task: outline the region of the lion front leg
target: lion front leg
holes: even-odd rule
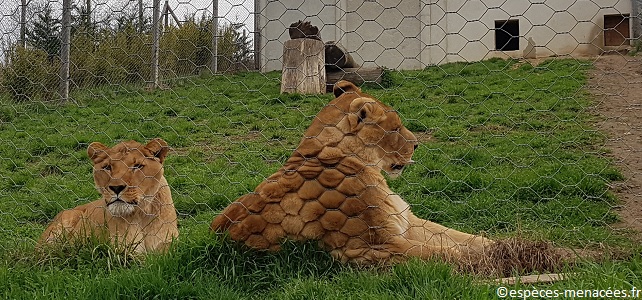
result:
[[[455,247],[445,247],[433,245],[422,241],[414,240],[401,236],[394,236],[387,239],[386,243],[373,245],[366,242],[359,237],[354,237],[348,240],[345,247],[332,250],[331,254],[334,258],[344,262],[355,263],[361,265],[368,265],[385,263],[395,263],[404,261],[411,257],[416,257],[422,259],[431,259],[437,257],[448,259],[460,256],[459,250]]]
[[[83,217],[81,211],[75,210],[66,210],[59,213],[50,224],[43,233],[38,241],[38,245],[60,241],[63,237],[68,237],[74,233]]]
[[[478,253],[483,253],[489,246],[493,244],[493,241],[480,235],[475,235],[462,232],[456,230],[427,220],[422,219],[410,214],[410,228],[407,234],[408,238],[413,240],[422,241],[429,245],[437,247],[457,249],[457,252],[464,255],[468,255]]]

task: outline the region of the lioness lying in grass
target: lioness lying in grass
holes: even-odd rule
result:
[[[132,141],[122,142],[111,148],[97,142],[90,144],[87,153],[93,163],[93,175],[96,187],[101,194],[100,199],[59,213],[45,230],[38,242],[39,246],[64,242],[72,242],[77,239],[91,237],[105,237],[113,245],[129,248],[136,253],[165,250],[174,238],[178,237],[177,218],[169,186],[164,176],[163,164],[169,149],[167,143],[161,139],[154,139],[145,145]]]

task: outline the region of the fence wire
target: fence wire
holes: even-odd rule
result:
[[[2,71],[0,77],[0,212],[3,250],[25,243],[32,245],[58,212],[98,199],[86,150],[94,140],[110,146],[131,139],[144,144],[159,136],[171,146],[164,168],[178,215],[181,240],[208,231],[208,225],[222,209],[260,184],[287,161],[318,111],[334,97],[330,94],[280,93],[289,25],[302,19],[319,28],[320,39],[352,57],[352,65],[326,67],[328,81],[348,78],[399,112],[405,126],[415,134],[419,144],[411,165],[400,179],[389,182],[391,189],[409,203],[416,216],[470,233],[484,233],[492,237],[519,236],[576,248],[626,247],[642,226],[642,214],[638,205],[640,192],[639,75],[640,22],[638,1],[597,0],[521,1],[341,1],[119,1],[2,1]]]

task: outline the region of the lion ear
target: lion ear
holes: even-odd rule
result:
[[[99,154],[103,152],[109,148],[105,145],[99,142],[93,142],[88,146],[87,153],[89,158],[95,163],[97,163],[97,161]]]
[[[351,82],[344,80],[342,80],[336,83],[335,84],[333,90],[334,95],[338,98],[340,96],[345,93],[348,93],[361,92],[361,89],[356,86]]]
[[[157,157],[161,163],[163,163],[167,154],[169,150],[169,147],[167,143],[163,139],[157,138],[152,140],[145,146],[145,147],[153,153],[154,157]]]
[[[348,117],[351,132],[356,132],[362,127],[364,123],[369,122],[376,122],[383,116],[385,112],[376,102],[371,99],[361,97],[363,98],[358,98],[353,101],[350,106],[350,113]]]

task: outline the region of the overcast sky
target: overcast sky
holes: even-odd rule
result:
[[[254,0],[218,0],[219,12],[219,17],[224,18],[226,21],[244,23],[250,25],[249,28],[253,28],[253,22],[254,22],[252,14],[254,7]],[[182,18],[185,13],[189,14],[193,12],[208,12],[208,13],[212,11],[213,1],[195,0],[169,0],[169,4],[179,18]],[[165,0],[160,1],[164,4]]]

